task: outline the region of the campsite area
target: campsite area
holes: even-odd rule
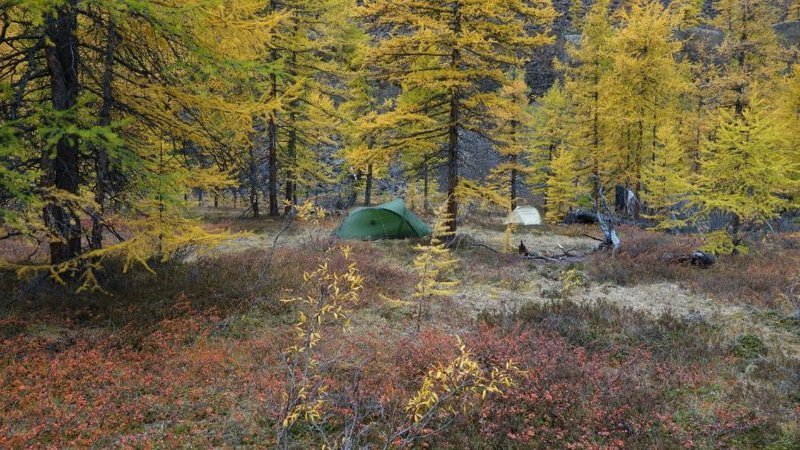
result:
[[[350,450],[429,449],[745,449],[800,450],[800,0],[0,0],[0,450],[229,448]]]
[[[798,294],[794,270],[800,262],[800,241],[793,234],[760,245],[745,257],[722,257],[710,270],[664,262],[660,252],[690,252],[697,247],[696,237],[667,235],[624,226],[618,231],[625,245],[615,258],[596,250],[597,225],[518,226],[509,238],[501,211],[477,213],[461,225],[462,243],[449,251],[456,262],[447,294],[415,298],[420,275],[413,265],[426,239],[347,241],[332,236],[345,217],[315,215],[289,222],[242,219],[233,207],[198,209],[208,227],[244,231],[217,248],[151,267],[108,272],[102,293],[74,293],[40,278],[21,282],[8,273],[0,281],[14,300],[4,303],[0,325],[3,343],[0,445],[13,448],[35,441],[51,447],[204,447],[275,446],[286,397],[297,384],[305,388],[301,411],[288,439],[297,449],[332,442],[403,445],[404,439],[434,447],[685,447],[794,448],[800,435],[800,325],[787,302]],[[289,376],[292,349],[303,326],[299,311],[313,319],[314,305],[284,300],[315,293],[322,279],[341,277],[342,297],[332,301],[340,318],[326,315],[316,332],[311,369]],[[407,408],[416,398],[426,426],[417,430]],[[352,281],[361,285],[356,298],[346,297]],[[522,241],[535,258],[520,256],[517,245]],[[513,385],[503,386],[501,372],[513,378]],[[362,279],[346,279],[352,265]],[[431,224],[435,217],[420,213],[420,220]],[[515,246],[505,253],[507,240]]]

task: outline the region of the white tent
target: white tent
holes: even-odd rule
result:
[[[542,225],[542,219],[538,210],[534,207],[517,207],[514,211],[510,213],[504,223],[506,224],[513,223],[521,225]]]

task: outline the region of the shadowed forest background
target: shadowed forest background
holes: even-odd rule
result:
[[[0,0],[0,447],[82,447],[473,448],[799,448],[800,432],[800,2],[788,0],[451,0]],[[344,240],[341,230],[358,212],[399,198],[406,203],[412,238]],[[543,219],[532,227],[507,219],[519,207],[535,207]]]

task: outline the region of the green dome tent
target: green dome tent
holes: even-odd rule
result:
[[[397,199],[375,207],[365,207],[354,209],[339,227],[334,231],[334,235],[343,239],[361,239],[365,240],[400,239],[426,236],[431,234],[432,230],[409,210],[402,199]]]

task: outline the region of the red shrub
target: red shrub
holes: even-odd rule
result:
[[[582,349],[569,349],[560,337],[553,335],[535,335],[527,331],[517,336],[498,337],[485,332],[480,335],[480,352],[490,359],[501,357],[514,359],[525,372],[519,376],[518,383],[500,399],[487,405],[482,412],[481,433],[507,446],[513,443],[546,447],[556,446],[579,448],[602,446],[610,448],[621,448],[633,429],[650,429],[653,425],[653,418],[635,413],[623,394],[631,387],[627,384],[630,372],[652,371],[652,367],[644,366],[647,355],[640,355],[633,367],[626,360],[617,367],[609,367],[601,355],[589,355]],[[652,399],[640,399],[651,403]]]
[[[274,347],[263,353],[253,341],[242,341],[234,347],[207,337],[218,319],[186,309],[182,316],[165,320],[151,333],[144,338],[139,349],[114,345],[119,339],[108,333],[85,333],[79,337],[67,332],[55,337],[30,338],[20,337],[3,341],[4,359],[0,360],[0,422],[0,448],[20,448],[34,442],[54,447],[125,446],[151,446],[153,441],[167,445],[190,442],[202,446],[215,446],[227,441],[220,429],[229,413],[244,409],[249,411],[240,421],[243,434],[269,439],[268,431],[256,426],[258,399],[269,401],[279,382],[257,363],[275,352]],[[244,436],[239,436],[228,444],[240,445]],[[215,423],[208,430],[203,426],[204,422]]]

